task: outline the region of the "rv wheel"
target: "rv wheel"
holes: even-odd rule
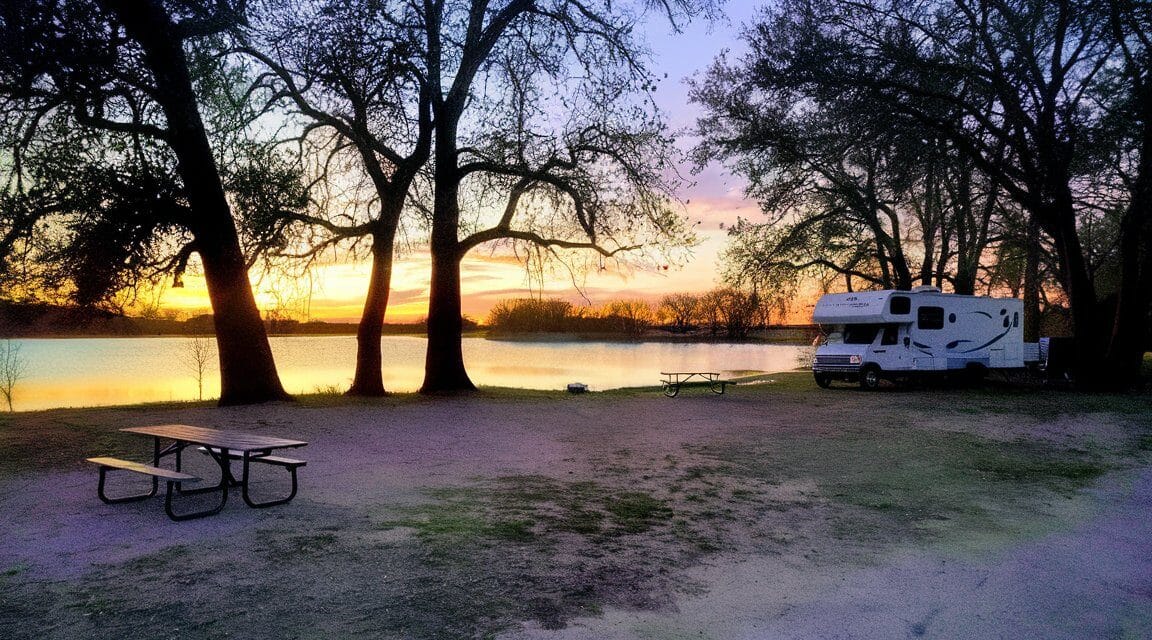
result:
[[[816,384],[820,387],[826,389],[831,386],[831,377],[827,374],[819,373],[815,373],[814,376]]]
[[[860,376],[860,387],[867,390],[874,390],[878,388],[880,384],[880,369],[874,365],[869,365],[862,370]]]

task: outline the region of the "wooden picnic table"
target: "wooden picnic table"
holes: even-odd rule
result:
[[[682,371],[680,372],[660,372],[663,377],[661,381],[664,394],[669,397],[674,397],[678,394],[681,387],[686,384],[697,384],[708,387],[713,393],[723,394],[729,381],[719,379],[720,374],[716,372],[698,371]]]
[[[222,510],[227,500],[229,488],[239,486],[245,503],[256,509],[289,502],[297,493],[297,470],[306,462],[272,455],[275,450],[304,447],[308,442],[256,434],[227,431],[187,425],[170,424],[125,428],[120,431],[153,438],[152,466],[111,458],[92,458],[88,460],[99,465],[101,470],[99,493],[101,500],[111,503],[147,498],[156,494],[159,479],[164,479],[168,484],[166,511],[173,520],[184,520],[212,515]],[[292,486],[288,496],[271,500],[259,501],[252,498],[249,491],[252,463],[283,467],[290,472]],[[146,494],[109,499],[104,493],[105,473],[113,469],[120,469],[152,476],[152,491]],[[182,472],[182,457],[184,450],[190,446],[213,459],[220,468],[220,481],[213,486],[185,490],[182,484],[196,482],[200,479]],[[173,489],[180,494],[192,494],[218,492],[220,496],[218,504],[205,510],[176,514],[172,508]],[[242,463],[241,477],[237,479],[230,468],[234,460]],[[174,471],[161,467],[161,461],[170,456],[174,458]]]

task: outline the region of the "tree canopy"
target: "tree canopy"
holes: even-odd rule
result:
[[[1015,245],[1026,246],[1025,297],[1036,301],[1042,250],[1052,250],[1052,276],[1070,310],[1077,341],[1080,379],[1128,384],[1143,351],[1144,336],[1108,341],[1112,328],[1147,326],[1148,301],[1132,288],[1112,303],[1113,283],[1141,274],[1139,263],[1149,250],[1148,211],[1135,196],[1147,119],[1128,110],[1126,117],[1114,118],[1147,81],[1148,10],[1130,2],[941,0],[787,0],[770,6],[745,33],[750,53],[736,62],[721,57],[692,93],[708,112],[698,125],[705,141],[697,150],[699,160],[723,159],[751,180],[751,191],[773,218],[767,226],[740,224],[731,257],[736,265],[759,266],[760,272],[786,278],[807,269],[836,274],[868,286],[907,288],[913,280],[949,282],[957,292],[970,292],[978,279],[994,282],[994,258]],[[922,267],[914,269],[909,256],[918,257]],[[1100,374],[1123,370],[1116,378]]]
[[[4,237],[18,239],[26,253],[46,245],[47,262],[71,279],[72,292],[82,303],[103,299],[131,284],[134,277],[160,266],[181,274],[192,251],[200,258],[213,307],[220,358],[222,405],[285,398],[247,275],[247,268],[222,175],[201,109],[215,93],[209,76],[200,73],[227,29],[243,20],[244,2],[218,2],[207,5],[151,0],[147,2],[36,0],[6,5],[0,17],[0,90],[7,119],[16,126],[4,136],[12,144],[5,168],[5,198],[12,206],[4,216],[13,220]],[[40,224],[48,214],[70,215],[64,229]],[[39,151],[53,157],[26,163],[26,154]]]

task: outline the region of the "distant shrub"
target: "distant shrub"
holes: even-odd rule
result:
[[[552,332],[568,331],[572,329],[572,322],[576,315],[572,303],[559,299],[534,299],[523,298],[499,301],[489,313],[487,324],[493,330],[513,333]]]

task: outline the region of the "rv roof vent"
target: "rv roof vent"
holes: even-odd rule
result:
[[[930,285],[921,285],[911,288],[912,293],[940,293],[941,291],[938,287]]]

